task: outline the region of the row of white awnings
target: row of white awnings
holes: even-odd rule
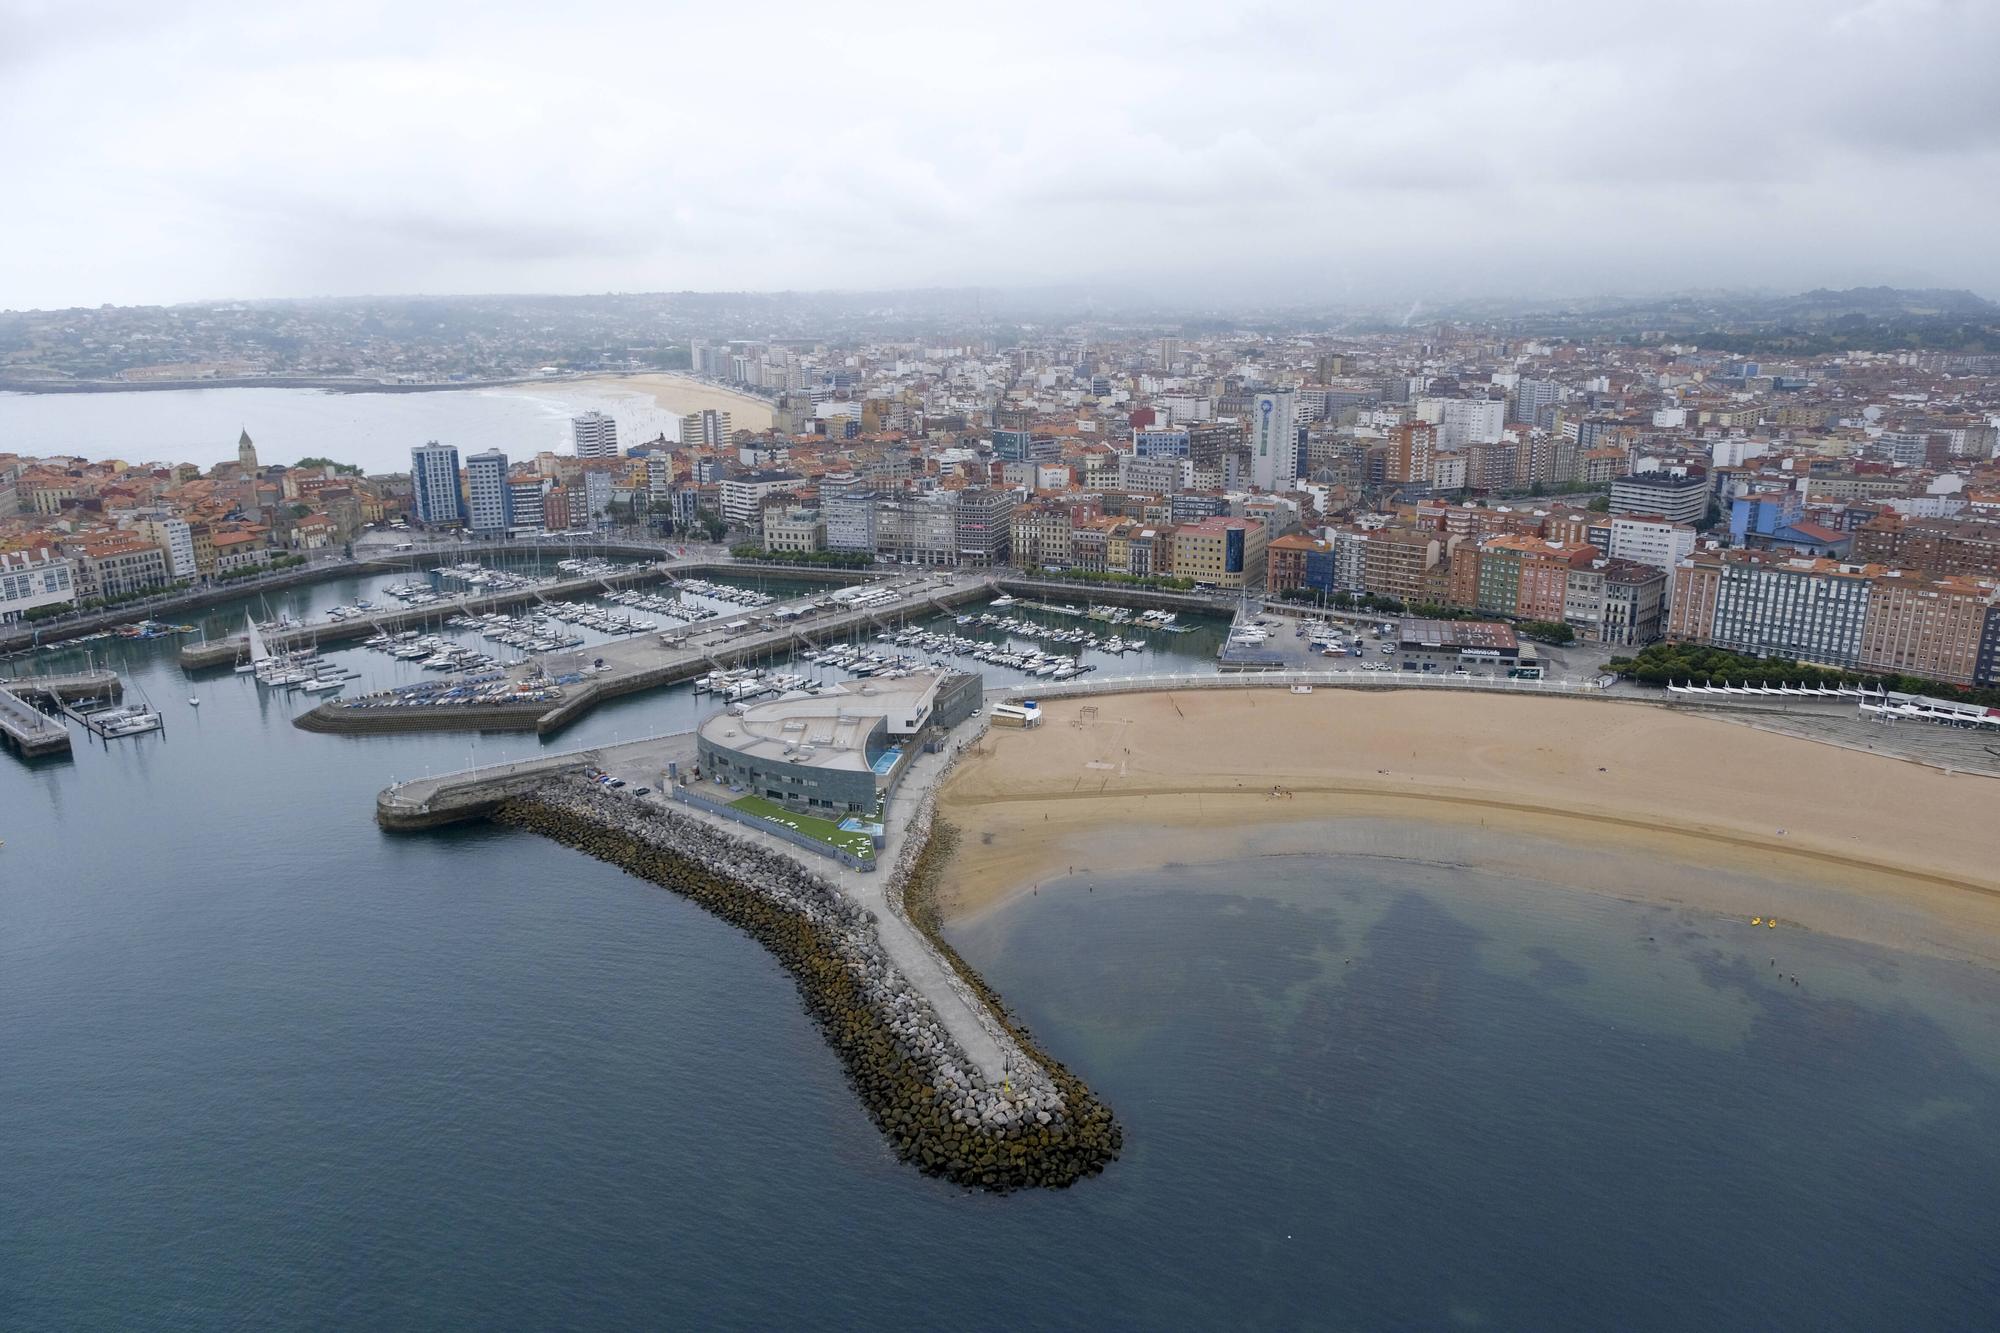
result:
[[[1877,697],[1864,690],[1846,686],[1805,686],[1748,684],[1698,685],[1691,682],[1683,685],[1670,683],[1666,687],[1670,693],[1679,694],[1736,695],[1768,695],[1804,698]]]
[[[2000,710],[1984,706],[1887,691],[1880,697],[1863,700],[1859,705],[1862,712],[1875,715],[2000,728]]]

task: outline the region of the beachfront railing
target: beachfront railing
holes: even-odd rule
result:
[[[986,693],[1012,699],[1044,699],[1176,689],[1269,689],[1299,686],[1382,689],[1411,688],[1603,697],[1606,691],[1595,682],[1439,676],[1433,674],[1356,672],[1332,669],[1319,671],[1260,671],[1208,674],[1162,673],[1058,682],[1029,681],[993,687]]]

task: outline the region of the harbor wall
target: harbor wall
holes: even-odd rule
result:
[[[693,650],[662,664],[564,687],[565,698],[526,721],[517,707],[356,709],[333,700],[298,715],[293,724],[307,730],[356,734],[444,730],[534,730],[541,735],[554,734],[606,700],[663,687],[699,677],[715,667],[730,667],[783,653],[795,643],[824,642],[870,624],[901,624],[987,595],[986,585],[978,584],[935,594],[920,605],[884,610],[841,611],[820,623],[791,625],[773,631],[746,635],[741,641]]]
[[[791,972],[807,1011],[842,1061],[847,1077],[894,1152],[919,1170],[966,1186],[996,1191],[1034,1187],[1061,1188],[1102,1170],[1120,1151],[1123,1136],[1111,1114],[1072,1075],[1026,1049],[999,1088],[983,1080],[944,1028],[928,1000],[896,969],[881,945],[872,916],[822,876],[782,853],[765,849],[686,814],[659,808],[576,779],[556,779],[500,804],[493,816],[500,823],[542,834],[689,898],[754,937]]]

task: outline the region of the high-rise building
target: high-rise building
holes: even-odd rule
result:
[[[412,449],[412,471],[413,507],[418,522],[427,526],[457,525],[463,522],[465,517],[459,487],[459,455],[456,448],[432,441]]]
[[[1297,482],[1299,453],[1296,424],[1296,393],[1289,388],[1255,393],[1250,401],[1250,447],[1253,482],[1264,491],[1290,489]]]
[[[1623,476],[1613,482],[1610,498],[1610,512],[1615,515],[1649,516],[1663,518],[1672,522],[1697,525],[1705,518],[1711,496],[1708,479],[1703,476],[1651,472]]]
[[[682,416],[680,423],[680,440],[683,445],[694,446],[721,447],[729,444],[732,432],[729,412],[714,409],[704,409]]]
[[[615,458],[618,451],[616,421],[609,415],[593,410],[573,418],[572,423],[575,456],[580,459]]]
[[[1481,397],[1429,400],[1421,405],[1423,419],[1436,421],[1438,428],[1439,447],[1460,450],[1469,444],[1497,442],[1502,436],[1506,407],[1504,400]]]
[[[1561,386],[1557,381],[1522,378],[1516,382],[1514,393],[1514,421],[1531,426],[1541,425],[1542,410],[1561,400]]]
[[[487,450],[466,458],[466,522],[471,531],[483,533],[504,533],[512,524],[512,498],[508,483],[508,460],[504,451]]]
[[[594,526],[609,512],[612,490],[612,477],[610,472],[600,469],[593,469],[583,474],[583,521],[586,526]],[[578,516],[572,513],[573,520]]]
[[[1433,457],[1438,447],[1437,428],[1428,422],[1410,422],[1396,428],[1390,436],[1387,466],[1387,479],[1392,482],[1426,482],[1431,478]]]
[[[539,529],[548,527],[544,498],[549,483],[543,477],[508,482],[509,506],[509,526],[533,527]]]

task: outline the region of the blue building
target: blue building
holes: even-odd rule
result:
[[[1139,429],[1134,432],[1134,454],[1141,458],[1189,458],[1191,451],[1191,437],[1187,431],[1166,429]]]
[[[415,516],[418,522],[426,526],[448,526],[461,524],[465,517],[459,485],[459,456],[456,448],[432,441],[412,449],[412,475]]]
[[[1736,546],[1746,545],[1751,535],[1769,537],[1798,522],[1803,515],[1803,497],[1797,490],[1758,491],[1732,498],[1730,509],[1730,543]]]
[[[1335,569],[1336,559],[1334,550],[1330,547],[1325,550],[1313,549],[1306,551],[1304,564],[1303,585],[1323,593],[1332,593],[1335,589]]]

